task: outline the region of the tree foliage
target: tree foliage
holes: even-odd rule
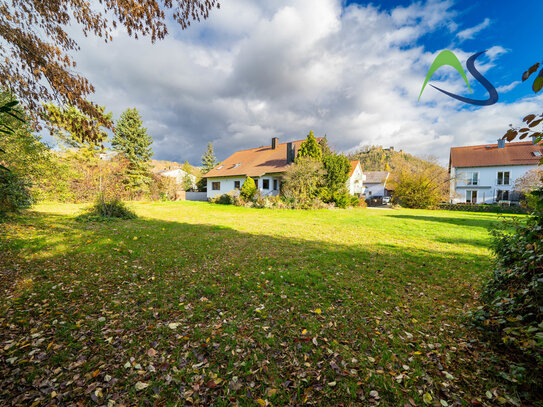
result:
[[[216,0],[149,0],[137,1],[105,0],[94,3],[76,0],[8,0],[0,5],[0,37],[3,41],[0,50],[0,86],[11,89],[36,116],[44,110],[40,102],[54,100],[77,107],[80,111],[94,120],[83,124],[83,139],[93,139],[98,135],[94,132],[93,121],[104,121],[102,113],[97,105],[87,100],[87,96],[95,91],[92,84],[75,69],[76,63],[70,53],[79,50],[78,43],[70,36],[69,29],[77,24],[81,27],[84,35],[94,34],[107,42],[113,40],[113,33],[120,25],[124,26],[130,36],[149,36],[152,42],[163,39],[167,33],[166,21],[173,19],[185,30],[192,22],[207,18],[211,9],[220,5]],[[106,126],[111,127],[113,122],[105,120]]]
[[[325,183],[324,177],[326,173],[323,167],[322,162],[310,157],[306,157],[302,156],[297,158],[296,162],[290,165],[285,172],[283,179],[284,183],[283,190],[283,195],[288,199],[293,201],[297,207],[303,208],[307,208],[311,207],[313,202],[317,197],[319,190]]]
[[[151,181],[149,169],[149,162],[153,154],[151,146],[153,140],[147,133],[147,129],[143,127],[143,123],[140,115],[136,108],[130,108],[122,113],[116,125],[116,131],[111,143],[112,149],[124,155],[128,161],[127,177],[126,182],[127,189],[133,192],[146,192]]]
[[[210,141],[207,146],[207,148],[203,155],[201,160],[203,168],[202,169],[202,173],[205,174],[215,167],[218,163],[214,153],[213,145]]]
[[[543,113],[539,114],[529,114],[524,117],[522,121],[525,123],[522,127],[515,127],[511,125],[509,129],[502,138],[508,141],[513,141],[518,136],[520,140],[524,139],[527,137],[534,137],[537,143],[541,143],[543,140],[543,132],[536,130],[538,125],[543,124]],[[535,78],[531,89],[536,93],[540,92],[543,87],[543,67],[540,63],[536,63],[522,74],[522,83],[529,79],[531,75],[537,72],[540,67],[541,68]],[[539,162],[543,165],[543,157]]]
[[[317,141],[314,135],[312,129],[307,136],[306,140],[302,143],[299,150],[297,155],[297,159],[306,157],[321,161],[322,157],[322,152],[321,147]]]
[[[193,189],[194,187],[194,179],[192,173],[192,168],[188,162],[186,160],[182,167],[182,171],[183,170],[185,174],[182,181],[182,187],[184,191],[189,191]]]
[[[255,195],[257,191],[256,185],[252,177],[247,177],[244,182],[242,186],[240,191],[240,195],[243,199],[248,200],[252,200]]]
[[[422,166],[414,166],[404,165],[393,170],[390,183],[394,190],[393,200],[405,207],[410,208],[421,208],[423,209],[436,207],[439,203],[448,199],[449,178],[446,169],[436,164],[429,163]]]
[[[361,149],[354,153],[349,155],[348,159],[355,160],[359,160],[364,171],[391,171],[395,168],[405,165],[422,165],[427,161],[402,151],[396,151],[390,148],[384,148],[381,146],[364,146]]]

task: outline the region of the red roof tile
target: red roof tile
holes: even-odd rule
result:
[[[485,166],[538,164],[541,156],[534,155],[534,151],[543,154],[543,145],[537,145],[530,142],[522,142],[506,143],[505,148],[498,148],[496,144],[483,145],[460,147],[454,147],[450,149],[450,167],[474,167]]]
[[[205,175],[207,177],[249,176],[256,177],[269,173],[278,173],[286,171],[287,165],[287,143],[277,144],[275,150],[268,146],[238,151],[233,154]],[[297,151],[305,140],[292,141]]]
[[[356,169],[357,166],[359,162],[358,160],[355,160],[350,162],[351,166],[351,171],[350,169],[349,177],[351,177]]]

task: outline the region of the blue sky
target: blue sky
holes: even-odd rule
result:
[[[456,13],[454,20],[458,26],[458,31],[464,30],[479,26],[480,30],[471,37],[461,41],[452,33],[446,30],[439,30],[423,36],[417,41],[416,45],[421,45],[429,51],[438,51],[451,48],[458,48],[470,53],[481,51],[496,46],[500,46],[507,50],[492,69],[488,71],[485,75],[495,87],[506,86],[521,79],[521,74],[531,65],[543,59],[542,49],[538,42],[538,33],[543,13],[543,1],[537,0],[530,0],[519,2],[504,0],[485,0],[481,1],[465,0],[458,0],[451,3],[451,9]],[[531,83],[518,84],[510,92],[499,92],[500,102],[511,102],[532,94]],[[389,11],[400,6],[406,7],[413,3],[412,1],[398,1],[387,0],[383,1],[345,1],[345,6],[352,4],[367,5],[371,4],[383,10]],[[469,79],[474,91],[474,97],[482,98],[486,97],[486,91],[475,81]],[[461,61],[464,67],[466,61]],[[480,61],[486,60],[481,56]]]
[[[537,36],[543,1],[522,2],[522,6],[506,1],[431,0],[415,2],[397,1],[346,3],[342,0],[228,0],[210,14],[210,18],[184,31],[174,24],[169,25],[170,36],[154,44],[146,39],[133,40],[120,28],[111,44],[73,32],[82,50],[75,55],[79,70],[95,84],[96,92],[92,99],[112,111],[116,119],[127,107],[137,107],[154,141],[155,158],[198,164],[208,142],[213,142],[218,159],[224,159],[236,150],[269,145],[272,137],[279,137],[280,142],[303,139],[311,129],[318,136],[327,135],[332,146],[338,151],[351,152],[365,145],[393,146],[423,157],[434,156],[446,166],[450,147],[494,142],[505,133],[510,123],[518,124],[527,113],[543,111],[543,94],[534,95],[528,83],[519,83],[522,72],[543,57]],[[443,49],[452,49],[463,64],[471,54],[486,49],[488,53],[477,60],[476,66],[499,91],[499,102],[492,106],[477,107],[456,101],[430,87],[426,88],[419,104],[417,100],[425,76],[435,56]],[[460,75],[451,67],[441,67],[429,82],[453,93],[470,96]],[[486,99],[486,91],[468,74],[475,98]]]

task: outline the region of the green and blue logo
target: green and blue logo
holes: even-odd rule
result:
[[[481,85],[483,85],[489,94],[488,99],[482,100],[468,98],[457,95],[432,85],[431,86],[441,92],[457,100],[470,104],[478,106],[488,106],[494,104],[498,101],[498,93],[494,87],[475,67],[475,59],[487,51],[485,50],[472,55],[468,59],[466,63],[466,67],[469,72]],[[427,74],[418,98],[419,101],[428,82],[437,69],[445,65],[453,67],[463,78],[470,92],[473,93],[470,86],[465,72],[462,67],[461,63],[453,52],[448,50],[444,50],[439,53],[433,62]]]

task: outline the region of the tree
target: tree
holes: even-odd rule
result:
[[[405,166],[395,169],[392,174],[391,184],[394,189],[394,201],[399,203],[403,206],[409,208],[418,208],[423,209],[432,208],[448,198],[448,186],[449,182],[447,170],[439,165],[433,164],[429,164],[424,167],[409,166]]]
[[[116,131],[111,143],[113,150],[123,154],[128,161],[127,178],[126,183],[127,189],[133,192],[143,192],[147,190],[151,180],[149,169],[149,161],[153,154],[151,146],[152,142],[152,138],[147,133],[147,129],[143,127],[143,122],[136,108],[129,108],[121,114],[116,126]]]
[[[301,145],[296,158],[309,157],[320,161],[322,158],[322,152],[321,147],[317,141],[312,131],[310,131],[305,141]]]
[[[317,196],[319,190],[325,183],[324,177],[326,173],[323,167],[322,162],[310,157],[299,157],[296,161],[288,167],[284,175],[284,179],[283,195],[294,202],[297,207],[304,208],[309,208]]]
[[[48,146],[41,141],[39,136],[32,134],[28,119],[28,113],[22,109],[12,93],[0,90],[0,175],[2,176],[0,198],[2,202],[0,206],[4,207],[4,211],[11,211],[28,207],[32,202],[45,197],[47,180],[56,179],[56,186],[67,182],[64,178],[59,176],[57,163]],[[58,190],[52,191],[52,196],[57,196]]]
[[[188,191],[193,189],[194,187],[194,177],[192,174],[192,169],[188,161],[185,161],[185,162],[182,167],[182,169],[185,173],[185,174],[182,181],[182,187],[184,191]]]
[[[202,157],[202,174],[206,174],[218,164],[217,160],[214,154],[213,146],[211,142],[209,142],[206,150]]]
[[[256,185],[254,181],[251,177],[247,177],[242,186],[240,192],[240,196],[245,199],[248,200],[252,200],[257,191]]]
[[[323,156],[323,165],[326,172],[325,178],[326,182],[326,186],[330,191],[335,192],[345,187],[348,179],[351,168],[350,162],[348,158],[342,154],[337,154],[331,153]]]
[[[103,116],[98,106],[85,98],[94,91],[92,84],[83,76],[77,73],[75,61],[69,54],[79,49],[78,45],[70,36],[66,29],[72,30],[76,23],[82,26],[83,35],[94,34],[107,42],[113,40],[113,32],[119,25],[123,25],[130,36],[149,36],[152,42],[163,39],[167,33],[166,21],[173,19],[185,30],[192,22],[207,18],[211,9],[220,6],[216,0],[151,0],[133,1],[105,0],[93,3],[76,0],[7,0],[0,8],[0,37],[3,41],[0,50],[0,86],[11,89],[28,106],[36,119],[43,108],[40,102],[54,100],[77,107],[81,112],[95,120],[102,120]],[[91,121],[85,124],[84,139],[94,139],[95,134]],[[112,127],[112,122],[108,122],[108,127]]]

